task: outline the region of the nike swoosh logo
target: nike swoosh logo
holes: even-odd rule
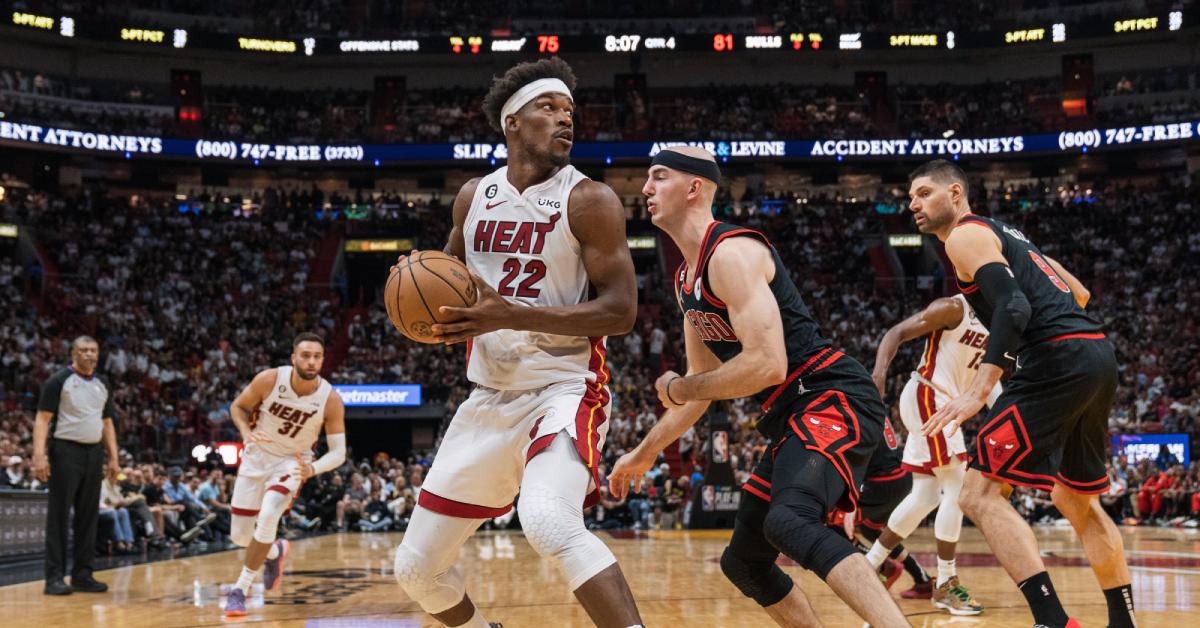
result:
[[[1007,359],[1015,361],[1017,359],[1016,358],[1008,353],[1009,352],[1005,352],[1004,351],[1003,356]]]
[[[485,204],[485,209],[489,210],[502,204],[508,201],[504,200],[503,200],[496,203],[489,203]]]

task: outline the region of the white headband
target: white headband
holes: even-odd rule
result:
[[[556,78],[545,78],[536,80],[525,85],[518,90],[506,101],[501,110],[500,117],[501,128],[505,126],[507,117],[514,114],[525,105],[536,98],[547,93],[562,93],[571,98],[571,92],[564,82]]]

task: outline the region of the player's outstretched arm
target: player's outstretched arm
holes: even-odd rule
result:
[[[679,403],[695,400],[731,399],[752,395],[783,382],[787,375],[787,353],[780,311],[770,287],[775,268],[771,251],[761,242],[748,238],[741,237],[726,239],[716,247],[706,268],[709,284],[715,296],[726,304],[733,329],[742,346],[740,353],[714,370],[681,378],[670,385],[671,396]]]
[[[618,460],[609,475],[610,490],[615,498],[624,499],[630,484],[638,482],[651,469],[662,450],[679,438],[705,413],[711,402],[706,400],[697,400],[678,405],[663,404],[668,408],[639,445]],[[719,367],[721,363],[703,343],[695,330],[685,320],[684,333],[689,375],[711,371]],[[664,389],[661,384],[665,381],[672,381],[679,377],[675,372],[666,372],[659,380],[660,399]]]
[[[230,410],[231,419],[238,430],[244,443],[248,444],[268,438],[264,435],[252,432],[250,425],[250,417],[253,412],[269,394],[277,379],[277,369],[271,368],[258,373],[253,379],[241,392],[231,405]]]
[[[624,209],[618,197],[607,185],[585,179],[575,187],[568,202],[568,220],[571,231],[580,244],[580,254],[590,282],[596,293],[595,298],[576,305],[556,307],[530,307],[508,302],[473,275],[480,296],[472,307],[441,307],[442,313],[463,319],[459,322],[434,325],[432,329],[438,341],[451,344],[500,329],[512,329],[570,336],[608,336],[625,334],[632,328],[636,319],[637,295],[634,267],[626,239]]]
[[[307,479],[311,476],[331,471],[341,466],[346,458],[346,441],[344,417],[345,413],[344,404],[337,391],[332,391],[327,399],[324,411],[324,429],[329,450],[322,457],[310,463],[305,463],[297,453],[298,468],[292,471],[301,475],[302,479]]]
[[[885,395],[887,372],[901,345],[916,338],[927,335],[937,330],[950,329],[958,325],[965,313],[961,301],[953,298],[939,298],[930,303],[925,309],[909,317],[887,330],[880,342],[877,352],[872,377],[881,396]]]
[[[1029,303],[1016,281],[1003,255],[1000,240],[989,228],[973,224],[968,224],[954,230],[946,240],[946,252],[961,279],[975,282],[982,294],[993,307],[993,315],[989,325],[988,347],[969,389],[940,408],[922,427],[922,435],[930,436],[949,426],[948,436],[953,435],[962,423],[978,414],[984,405],[1003,372],[1003,364],[1011,359],[1030,316]]]
[[[1085,308],[1090,299],[1090,291],[1083,285],[1081,281],[1063,267],[1059,262],[1047,256],[1044,258],[1053,269],[1067,284],[1070,289],[1075,300],[1081,308]]]

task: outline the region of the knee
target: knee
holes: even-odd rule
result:
[[[1086,518],[1091,508],[1092,497],[1076,493],[1056,485],[1051,494],[1052,501],[1056,508],[1069,520],[1076,521]]]
[[[432,576],[428,572],[420,555],[404,545],[399,545],[396,550],[394,560],[394,575],[397,582],[411,597],[418,600],[418,594],[428,588],[432,583]]]
[[[542,487],[534,485],[528,485],[523,488],[517,506],[523,531],[531,547],[541,556],[557,556],[567,549],[572,539],[580,535],[588,534],[582,518],[582,513],[571,513],[554,493]]]
[[[397,582],[409,597],[420,605],[423,610],[432,614],[440,613],[449,609],[461,602],[465,593],[465,582],[458,570],[452,567],[441,575],[433,573],[430,563],[421,554],[402,544],[396,548],[394,562],[394,576]]]
[[[979,515],[987,506],[989,497],[986,487],[980,485],[975,482],[964,485],[958,496],[958,504],[961,511],[968,517],[972,519],[977,519]]]
[[[816,500],[787,506],[772,505],[764,521],[763,530],[765,538],[776,548],[805,568],[824,580],[832,569],[843,560],[858,552],[846,538],[823,524],[824,513]]]
[[[764,607],[772,606],[784,598],[790,591],[793,585],[792,579],[774,565],[773,560],[764,564],[745,559],[732,543],[724,551],[720,560],[720,566],[723,574],[742,594]]]
[[[233,543],[240,547],[247,547],[253,539],[254,525],[254,519],[246,516],[232,516],[231,523],[230,537]]]
[[[781,503],[771,505],[763,522],[763,534],[771,545],[782,550],[787,547],[806,546],[810,544],[814,533],[825,528],[822,522],[823,514],[819,508],[810,508],[803,505],[785,505]]]

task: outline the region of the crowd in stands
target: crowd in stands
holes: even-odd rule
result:
[[[576,141],[621,141],[679,139],[706,140],[905,137],[989,137],[1060,130],[1081,125],[1106,126],[1189,120],[1200,107],[1194,69],[1170,68],[1143,73],[1099,75],[1089,118],[1069,120],[1064,112],[1061,81],[1055,77],[959,84],[895,84],[878,99],[851,85],[806,85],[802,84],[711,86],[705,88],[628,90],[582,88],[576,91]],[[387,111],[370,111],[371,91],[353,89],[289,91],[260,87],[206,86],[202,133],[208,138],[252,141],[433,143],[498,142],[503,140],[480,111],[484,89],[407,90]],[[176,136],[173,110],[155,94],[166,93],[166,87],[67,79],[42,73],[0,68],[0,108],[10,120],[112,132]],[[21,95],[53,95],[59,99],[28,98]],[[156,107],[120,107],[131,103],[160,105]]]
[[[69,341],[82,330],[98,337],[104,350],[100,367],[114,391],[125,478],[104,491],[106,548],[118,553],[146,544],[224,542],[230,477],[216,474],[221,465],[188,463],[193,446],[238,438],[228,418],[228,403],[257,370],[285,361],[287,339],[302,330],[315,330],[330,340],[344,332],[347,350],[330,375],[335,382],[422,383],[427,400],[444,405],[448,418],[468,393],[462,348],[401,342],[379,306],[350,302],[343,287],[313,285],[312,269],[324,238],[345,221],[329,213],[330,201],[364,204],[372,220],[423,226],[417,247],[440,246],[449,212],[440,199],[381,194],[372,198],[327,196],[316,190],[268,189],[244,197],[197,193],[180,201],[90,188],[54,194],[10,186],[0,206],[0,221],[20,224],[38,245],[39,263],[10,246],[0,250],[0,294],[7,304],[0,319],[0,484],[42,489],[30,475],[32,408],[41,381],[67,361]],[[1111,181],[1098,186],[1034,181],[974,187],[974,208],[1012,223],[1079,277],[1094,294],[1088,310],[1103,320],[1122,367],[1110,432],[1189,433],[1193,451],[1200,451],[1200,331],[1193,313],[1200,304],[1200,235],[1190,228],[1200,189],[1186,174],[1178,173],[1152,181]],[[937,288],[892,290],[876,285],[866,243],[883,229],[871,206],[842,199],[759,190],[737,201],[723,190],[715,209],[717,217],[762,230],[774,242],[824,331],[840,347],[870,367],[882,331],[927,303]],[[684,368],[680,319],[661,268],[640,277],[643,298],[638,323],[631,333],[607,343],[614,398],[604,462],[607,467],[642,438],[660,415],[652,383],[663,370]],[[289,518],[292,528],[403,529],[434,451],[414,451],[403,460],[364,451],[336,472],[306,485]],[[1129,523],[1185,524],[1200,515],[1200,463],[1185,467],[1167,454],[1134,464],[1118,456],[1109,467],[1113,486],[1102,502],[1114,518]],[[709,429],[701,422],[680,441],[678,460],[664,458],[641,491],[620,502],[608,497],[587,515],[593,527],[686,525],[693,488],[706,476]],[[715,404],[712,411],[731,422],[730,452],[737,481],[745,479],[768,445],[754,429],[759,410],[748,399]],[[886,399],[893,406],[922,346],[907,343],[892,366]],[[1014,501],[1033,522],[1059,519],[1045,493],[1020,489]]]

